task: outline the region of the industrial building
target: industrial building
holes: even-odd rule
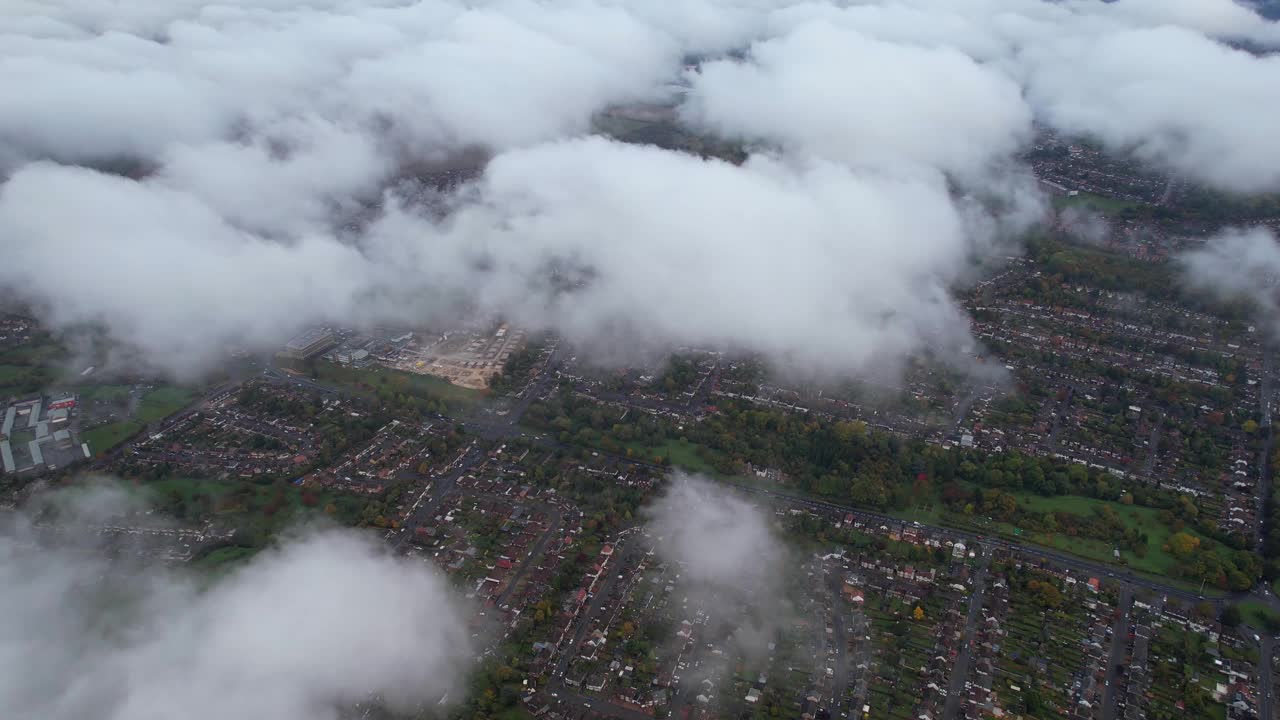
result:
[[[46,404],[43,397],[28,399],[5,408],[0,426],[0,466],[5,474],[35,472],[55,468],[89,456],[83,447],[77,446],[71,421],[76,404],[75,396],[68,396]]]
[[[370,353],[364,349],[356,349],[352,350],[341,350],[334,354],[334,360],[339,364],[348,366],[364,362],[369,357]]]
[[[308,360],[319,355],[335,345],[336,341],[332,331],[322,328],[312,328],[296,336],[287,343],[282,354],[287,357],[300,360]]]

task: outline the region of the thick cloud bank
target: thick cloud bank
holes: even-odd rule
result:
[[[966,278],[969,261],[999,250],[1043,213],[1034,184],[1016,160],[1037,122],[1091,138],[1189,180],[1240,193],[1280,189],[1280,149],[1270,128],[1280,111],[1280,59],[1257,51],[1280,45],[1278,25],[1229,0],[870,0],[854,3],[777,0],[576,0],[562,4],[523,0],[327,0],[300,5],[279,0],[185,1],[124,7],[106,2],[7,3],[0,10],[0,79],[22,102],[0,103],[0,286],[31,300],[57,329],[97,322],[160,368],[186,375],[210,368],[231,347],[270,348],[306,324],[428,321],[447,308],[474,305],[617,351],[648,343],[697,342],[762,351],[788,363],[845,371],[893,365],[904,355],[924,350],[955,356],[970,346],[967,324],[949,295]],[[681,83],[679,117],[691,129],[741,143],[754,155],[741,167],[654,148],[638,150],[588,137],[595,114],[614,104],[675,100]],[[491,158],[475,180],[449,197],[406,195],[402,180],[461,158]]]
[[[142,720],[178,717],[200,720],[269,717],[284,720],[319,720],[338,717],[339,708],[377,695],[396,708],[432,704],[461,683],[471,657],[465,614],[440,577],[418,564],[406,564],[353,534],[334,531],[308,534],[266,552],[204,590],[177,572],[133,567],[123,560],[108,560],[94,547],[35,544],[30,529],[0,536],[0,615],[0,717],[58,720]],[[97,512],[112,504],[96,500]]]
[[[667,490],[648,510],[648,529],[662,539],[656,547],[667,561],[681,563],[689,581],[718,589],[737,591],[745,594],[779,592],[786,556],[784,547],[773,531],[769,517],[760,506],[750,503],[738,495],[700,476],[677,473],[672,478]]]
[[[1184,279],[1191,287],[1211,292],[1226,300],[1247,299],[1257,304],[1267,322],[1272,323],[1272,332],[1280,330],[1280,243],[1269,230],[1260,227],[1248,229],[1233,229],[1209,239],[1202,248],[1184,254],[1178,259],[1182,263]]]
[[[789,558],[784,543],[775,535],[769,515],[760,507],[702,477],[678,473],[674,475],[666,493],[648,509],[647,529],[659,538],[656,548],[662,559],[679,566],[681,593],[695,606],[701,606],[711,616],[699,642],[725,640],[754,659],[763,657],[770,642],[790,616],[786,593]]]

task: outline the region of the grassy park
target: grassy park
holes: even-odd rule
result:
[[[103,453],[118,445],[142,429],[143,425],[138,422],[130,420],[123,420],[98,425],[83,431],[80,434],[81,441],[88,444],[91,454],[96,455]]]
[[[379,367],[353,368],[320,361],[315,367],[316,379],[321,382],[344,387],[361,394],[375,394],[382,389],[419,398],[442,401],[451,407],[466,407],[478,403],[486,396],[485,392],[455,385],[434,376],[411,373]]]

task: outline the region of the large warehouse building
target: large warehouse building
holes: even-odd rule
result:
[[[336,343],[333,333],[329,330],[321,328],[312,328],[296,336],[287,343],[282,354],[288,357],[301,360],[310,359],[333,347]]]

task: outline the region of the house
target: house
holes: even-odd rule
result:
[[[846,581],[843,586],[842,591],[848,601],[853,603],[862,604],[865,600],[863,591],[861,589]]]

